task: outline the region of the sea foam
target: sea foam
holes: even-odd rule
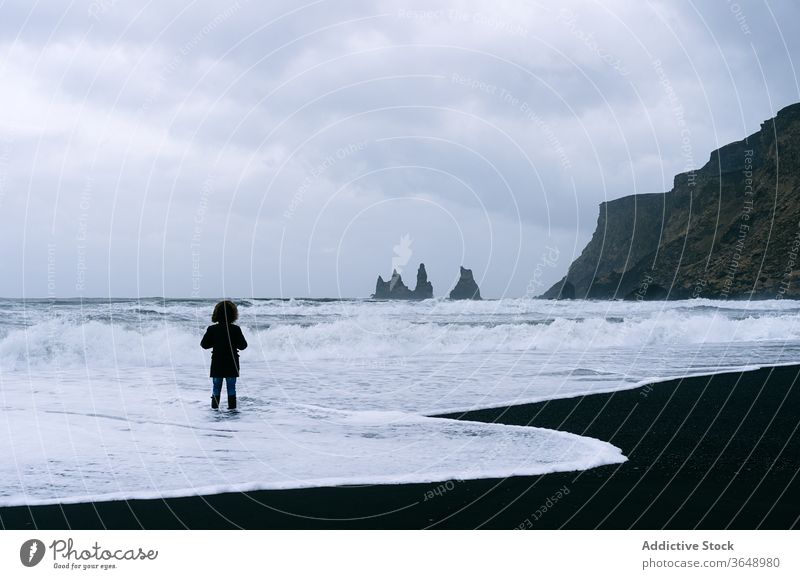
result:
[[[800,342],[800,326],[797,308],[786,308],[783,302],[773,310],[745,303],[738,309],[729,304],[714,310],[705,300],[683,307],[636,304],[624,307],[616,302],[601,308],[597,302],[573,302],[570,311],[552,302],[533,300],[505,300],[465,304],[432,301],[421,304],[382,302],[267,303],[243,308],[240,322],[259,360],[270,361],[410,357],[431,354],[485,354],[534,351],[549,352],[696,344],[735,344],[739,342]],[[8,328],[0,335],[0,368],[9,371],[32,367],[119,366],[149,367],[204,363],[203,353],[198,349],[199,339],[208,322],[197,315],[197,308],[179,304],[171,308],[155,305],[126,307],[104,315],[81,316],[74,309],[65,309],[46,316],[32,317],[29,326]]]
[[[584,469],[626,460],[620,450],[605,442],[555,431],[427,418],[436,413],[515,404],[630,388],[672,377],[794,362],[800,354],[800,305],[796,302],[688,302],[646,303],[503,300],[465,303],[431,300],[416,302],[240,300],[240,323],[251,346],[241,353],[240,412],[210,411],[209,354],[198,347],[213,302],[197,300],[47,301],[4,304],[10,313],[0,325],[0,450],[3,454],[0,505],[164,496],[240,490],[498,477]]]

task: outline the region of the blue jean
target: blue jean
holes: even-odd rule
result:
[[[223,377],[212,377],[212,394],[217,397],[220,396],[222,387]],[[227,377],[223,379],[226,381],[227,395],[230,396],[236,396],[236,391],[235,387],[237,378],[235,377]]]

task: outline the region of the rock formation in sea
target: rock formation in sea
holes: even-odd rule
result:
[[[400,274],[395,269],[389,281],[384,281],[382,276],[378,276],[375,293],[371,297],[375,299],[390,299],[421,300],[433,297],[433,288],[431,282],[428,281],[427,274],[424,264],[420,264],[417,275],[417,284],[414,290],[410,290],[404,283]]]
[[[377,280],[375,293],[371,296],[376,299],[410,299],[411,294],[411,290],[403,283],[401,275],[394,269],[390,280],[386,281],[379,275]]]
[[[416,299],[428,299],[433,297],[433,288],[431,282],[428,280],[425,265],[421,263],[419,266],[417,274],[417,283],[414,292],[413,292]]]
[[[729,144],[711,153],[710,160],[700,169],[676,175],[670,192],[633,195],[602,203],[594,235],[579,257],[571,264],[565,277],[543,294],[544,298],[563,298],[571,284],[575,298],[655,300],[688,298],[741,299],[800,298],[800,124],[800,102],[780,110],[775,118],[762,123],[760,130],[741,141]]]
[[[475,282],[472,270],[466,269],[462,266],[460,269],[460,277],[454,289],[450,292],[449,297],[452,300],[464,300],[468,299],[475,300],[481,300],[480,290],[476,282]]]

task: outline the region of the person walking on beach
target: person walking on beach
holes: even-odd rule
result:
[[[205,349],[213,348],[211,361],[210,376],[212,380],[212,390],[211,405],[212,409],[218,409],[223,379],[225,379],[228,398],[228,409],[235,409],[237,405],[236,400],[236,381],[239,374],[239,350],[247,349],[247,343],[239,326],[234,324],[238,317],[238,310],[236,304],[229,300],[223,300],[216,304],[213,311],[212,318],[213,325],[208,327],[201,341],[201,347]]]

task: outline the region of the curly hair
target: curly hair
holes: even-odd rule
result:
[[[214,308],[211,320],[215,323],[219,322],[222,323],[234,323],[238,318],[238,309],[235,303],[229,300],[223,300],[216,304]]]

